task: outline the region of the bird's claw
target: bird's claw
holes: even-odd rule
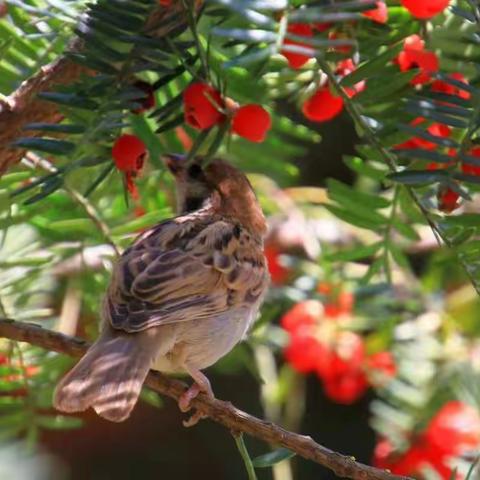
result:
[[[199,384],[195,382],[181,395],[178,401],[178,405],[180,410],[185,413],[192,409],[191,402],[193,399],[197,397],[199,393],[204,392],[209,396],[213,397],[213,393],[210,388],[206,393]],[[197,424],[201,419],[207,418],[206,414],[197,409],[197,411],[187,420],[182,421],[185,427],[191,427]]]

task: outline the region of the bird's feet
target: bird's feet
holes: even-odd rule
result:
[[[195,381],[180,397],[178,401],[179,409],[183,412],[187,412],[191,410],[191,401],[198,396],[199,393],[203,393],[211,398],[215,398],[209,381],[207,377],[203,373],[198,370],[193,370],[189,369],[189,373]],[[201,420],[207,417],[205,413],[197,409],[195,413],[187,420],[183,421],[183,425],[186,427],[191,427],[197,424]]]

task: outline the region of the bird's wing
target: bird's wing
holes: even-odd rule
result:
[[[226,311],[232,307],[256,303],[264,292],[269,281],[261,243],[243,228],[224,219],[205,219],[180,217],[162,224],[150,231],[124,253],[117,264],[104,304],[104,315],[114,328],[130,332],[140,331],[154,326],[211,317]]]

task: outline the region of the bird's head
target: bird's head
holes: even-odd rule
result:
[[[245,227],[262,236],[266,233],[266,225],[265,218],[249,181],[243,172],[223,160],[215,159],[209,162],[205,162],[204,157],[198,156],[191,161],[186,162],[186,156],[174,154],[163,155],[163,161],[176,180],[177,194],[177,208],[179,213],[185,213],[194,211],[206,206],[210,205],[214,212],[239,222]]]

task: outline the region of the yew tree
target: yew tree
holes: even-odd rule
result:
[[[250,480],[271,467],[275,480],[291,478],[300,461],[314,460],[344,477],[390,479],[399,474],[428,480],[472,477],[480,441],[480,215],[480,3],[474,0],[81,0],[0,0],[0,338],[0,439],[8,444],[27,439],[31,448],[39,448],[43,430],[83,428],[85,417],[61,415],[50,406],[55,383],[87,346],[73,336],[93,340],[98,333],[100,306],[115,258],[144,230],[175,214],[174,185],[160,158],[164,152],[226,159],[247,172],[271,225],[265,246],[272,281],[268,297],[248,338],[213,369],[226,382],[233,371],[255,377],[266,422],[247,415],[227,403],[199,397],[197,406],[232,431]],[[305,429],[305,402],[313,379],[327,401],[349,408],[366,401],[376,446],[362,463],[315,443],[318,431]],[[142,400],[163,409],[158,392],[178,399],[184,384],[158,374],[149,375]],[[312,172],[342,162],[348,173],[330,177],[306,174],[307,158]],[[243,433],[265,440],[264,454],[252,459]],[[322,142],[335,137],[342,160],[323,155]]]

